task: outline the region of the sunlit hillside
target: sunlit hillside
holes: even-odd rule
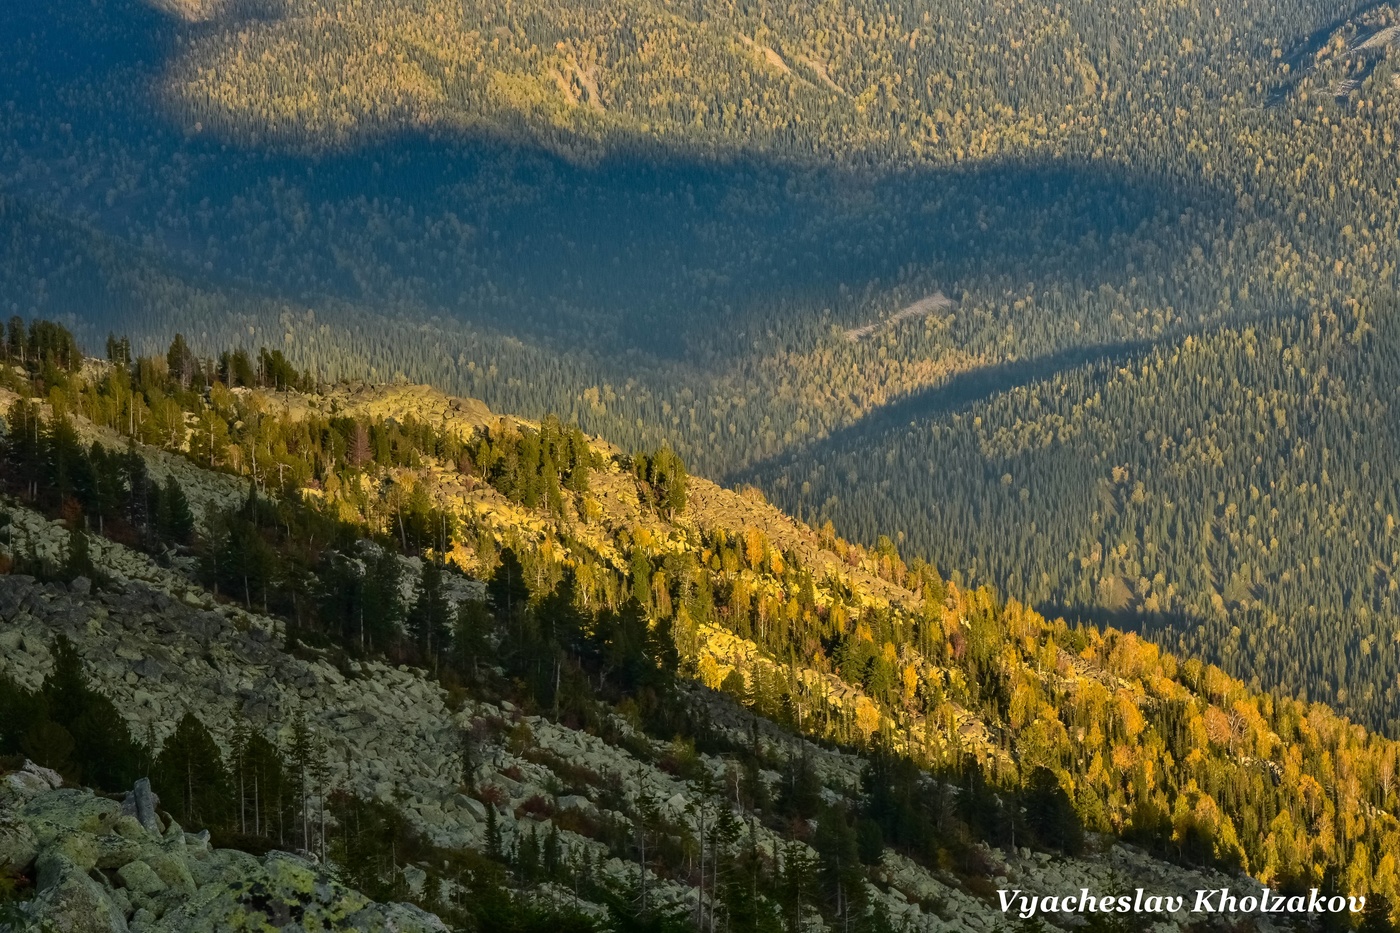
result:
[[[257,2],[55,3],[0,10],[0,303],[8,312],[62,319],[95,346],[113,329],[156,351],[181,331],[199,354],[234,344],[277,347],[320,379],[420,380],[532,418],[553,411],[630,449],[671,445],[698,474],[756,480],[789,504],[820,511],[833,496],[860,509],[826,511],[848,538],[906,530],[906,547],[1036,602],[1160,631],[1154,607],[1174,611],[1170,639],[1202,623],[1228,637],[1233,608],[1325,620],[1330,647],[1304,677],[1273,661],[1234,672],[1330,699],[1386,729],[1384,684],[1358,705],[1356,681],[1400,629],[1385,597],[1386,556],[1355,559],[1317,535],[1282,534],[1288,556],[1255,561],[1228,547],[1147,567],[1152,534],[1125,522],[1102,541],[1092,507],[1054,518],[1072,545],[1037,550],[1023,567],[1008,536],[1050,541],[1016,505],[958,516],[959,547],[929,514],[956,488],[971,502],[998,499],[1005,469],[951,481],[922,446],[888,439],[1006,391],[1008,424],[1039,419],[1032,398],[1079,392],[1077,375],[1179,354],[1191,341],[1228,348],[1239,331],[1318,320],[1358,340],[1393,312],[1385,301],[1400,266],[1400,101],[1392,4],[1285,3],[823,4],[780,8],[614,2],[601,5]],[[1154,430],[1125,414],[1078,449],[1111,492],[1121,437]],[[1313,602],[1260,568],[1339,566],[1347,592]],[[1229,438],[1231,461],[1248,465],[1291,444],[1268,418]],[[1316,503],[1283,497],[1276,528],[1287,529],[1342,507],[1324,494]],[[871,438],[878,467],[853,466],[840,450]],[[1333,455],[1353,465],[1373,459],[1354,434]],[[1239,391],[1266,395],[1272,376],[1245,368]],[[1095,542],[1124,566],[1089,574]],[[1315,460],[1289,480],[1329,489]],[[1188,480],[1179,495],[1201,502],[1220,492]],[[1229,661],[1215,634],[1187,641]],[[1327,355],[1303,327],[1299,352]],[[1214,431],[1204,414],[1181,431]]]
[[[122,341],[108,346],[114,362],[83,361],[63,330],[42,324],[7,352],[4,469],[11,537],[1,570],[120,593],[137,571],[186,605],[227,613],[243,630],[271,625],[293,656],[314,659],[354,684],[381,659],[437,681],[422,702],[434,710],[439,686],[458,710],[468,698],[528,712],[539,730],[564,728],[598,736],[693,782],[690,794],[714,791],[690,765],[696,742],[741,757],[733,799],[768,836],[752,889],[783,903],[777,846],[812,841],[823,859],[842,858],[806,820],[854,820],[867,842],[855,877],[890,884],[903,857],[988,902],[991,890],[971,880],[996,869],[985,846],[1037,845],[1074,859],[1123,839],[1175,864],[1246,873],[1281,889],[1312,885],[1387,897],[1396,891],[1397,746],[1321,706],[1258,691],[1199,661],[1170,655],[1131,633],[1075,626],[945,579],[927,562],[905,561],[887,538],[870,551],[785,516],[754,491],[731,491],[690,475],[670,449],[624,454],[555,419],[527,422],[422,387],[312,386],[278,354],[225,354],[211,370],[177,339],[164,357],[127,362]],[[820,793],[794,758],[798,735],[855,756],[859,788]],[[784,762],[765,757],[756,724],[746,751],[708,718],[724,694],[768,722],[762,735],[788,749]],[[661,876],[688,885],[683,848],[655,856]],[[607,841],[607,828],[569,821],[571,831]],[[542,802],[515,806],[520,820],[550,812]],[[320,728],[342,730],[347,715],[334,706]],[[840,897],[818,908],[827,919],[843,917]],[[519,731],[509,746],[520,756],[533,739]],[[488,857],[521,867],[492,846],[487,828]],[[865,882],[833,874],[831,886]],[[335,780],[354,779],[349,760]]]

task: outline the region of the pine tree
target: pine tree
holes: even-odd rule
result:
[[[73,760],[84,782],[109,791],[128,789],[137,776],[144,756],[142,749],[132,738],[124,720],[110,699],[89,686],[77,650],[65,636],[58,636],[51,649],[55,665],[39,691],[46,717],[64,728],[74,740],[76,755]]]
[[[408,629],[414,640],[419,656],[431,667],[435,668],[448,642],[449,632],[450,608],[443,589],[443,566],[436,560],[426,560],[423,565],[417,597],[407,619]]]
[[[230,740],[230,787],[234,801],[232,820],[240,834],[249,834],[249,779],[251,774],[249,754],[253,731],[246,717],[240,712],[235,714],[233,728]]]
[[[189,544],[193,540],[195,528],[194,516],[183,489],[173,474],[169,474],[160,490],[157,517],[157,527],[161,537],[179,544]]]
[[[109,361],[120,366],[128,366],[132,362],[130,340],[124,336],[119,339],[109,332],[106,342],[106,356]]]
[[[787,933],[800,933],[804,930],[803,919],[806,907],[813,906],[820,894],[818,880],[821,867],[820,861],[810,854],[807,847],[795,841],[783,848],[779,883],[783,898]]]
[[[183,388],[188,388],[194,375],[195,357],[182,334],[177,333],[172,341],[166,355],[166,359],[169,375],[174,380]]]
[[[232,812],[232,797],[230,780],[218,747],[202,721],[190,711],[181,718],[172,736],[164,744],[152,767],[152,785],[168,809],[187,827],[222,828],[229,825]]]
[[[521,833],[518,841],[515,862],[515,869],[520,879],[527,883],[534,883],[539,880],[541,867],[541,852],[539,839],[535,828],[531,825],[525,832]]]
[[[404,619],[404,608],[400,585],[403,572],[399,557],[387,548],[380,548],[366,558],[362,623],[368,650],[384,651],[399,638],[401,625]]]
[[[243,755],[243,792],[247,798],[248,814],[246,832],[282,843],[285,837],[288,805],[293,797],[288,781],[289,766],[278,747],[254,729],[248,736]]]
[[[18,747],[24,756],[42,766],[55,770],[71,781],[80,781],[84,775],[81,763],[75,755],[77,745],[70,732],[61,725],[44,717],[23,732]]]
[[[488,597],[496,617],[502,624],[509,625],[517,620],[526,611],[530,594],[526,582],[523,568],[513,548],[507,547],[501,551],[498,564],[487,586]]]
[[[585,638],[587,616],[580,607],[576,573],[572,567],[565,567],[560,581],[550,593],[541,601],[538,612],[547,637],[570,654],[576,654],[581,651]]]
[[[294,716],[291,729],[291,743],[287,753],[291,769],[291,782],[296,801],[296,810],[302,852],[313,852],[313,833],[317,817],[310,810],[311,797],[317,789],[317,779],[324,765],[323,748],[307,723],[303,713],[299,709]]]
[[[1054,773],[1047,768],[1038,767],[1032,772],[1025,789],[1025,805],[1029,827],[1041,845],[1068,855],[1079,854],[1083,845],[1083,830],[1073,804]]]
[[[820,818],[813,844],[818,854],[823,892],[834,915],[847,922],[853,917],[861,915],[865,900],[865,880],[855,833],[849,823],[847,815],[841,808],[831,808]]]
[[[218,565],[222,570],[227,590],[242,597],[246,608],[252,609],[255,594],[265,603],[268,588],[276,561],[276,555],[253,522],[237,516],[229,516],[223,541],[214,544],[218,552]]]
[[[467,599],[458,604],[453,641],[454,653],[461,668],[475,676],[480,658],[486,654],[489,649],[490,615],[485,602],[477,599]]]
[[[22,364],[25,360],[25,330],[23,318],[15,315],[9,319],[6,343],[6,354],[7,360]]]
[[[817,814],[821,803],[821,782],[804,747],[800,753],[790,755],[784,769],[778,792],[777,807],[780,812],[803,819],[809,819]]]
[[[1396,927],[1391,918],[1391,902],[1384,894],[1374,891],[1367,896],[1360,924],[1358,928],[1358,933],[1394,933]]]
[[[95,440],[88,449],[88,459],[92,473],[93,487],[93,498],[88,509],[97,517],[99,534],[105,534],[107,520],[118,518],[127,494],[122,455],[109,451]]]
[[[498,862],[504,859],[502,834],[498,822],[495,805],[488,802],[487,807],[486,829],[485,833],[486,841],[486,853],[487,857]]]
[[[353,425],[347,444],[346,457],[349,463],[354,468],[359,469],[372,460],[369,432],[363,423],[356,421]]]
[[[562,844],[558,827],[553,825],[543,844],[541,860],[544,877],[551,880],[559,880],[563,859]]]
[[[62,575],[65,580],[73,580],[81,576],[92,580],[97,575],[95,566],[91,560],[89,540],[85,531],[75,525],[69,532]]]
[[[126,478],[127,499],[126,512],[129,521],[146,535],[150,530],[153,517],[150,510],[151,482],[145,461],[137,449],[135,439],[128,439],[127,449],[123,461],[123,468]]]

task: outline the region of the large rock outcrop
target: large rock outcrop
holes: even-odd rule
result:
[[[285,852],[272,852],[260,858],[241,851],[212,848],[207,833],[188,834],[177,823],[161,820],[147,787],[138,787],[121,802],[67,786],[52,772],[27,764],[24,770],[6,776],[0,787],[0,865],[35,877],[36,897],[20,906],[22,919],[15,929],[65,933],[217,933],[305,930],[375,933],[447,933],[439,918],[407,904],[379,904],[337,882],[323,867]]]

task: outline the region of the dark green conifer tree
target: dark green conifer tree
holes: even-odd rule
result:
[[[1024,791],[1024,801],[1028,825],[1040,845],[1068,855],[1077,855],[1082,849],[1084,840],[1082,827],[1072,801],[1053,772],[1044,767],[1037,767],[1031,774]]]
[[[1358,933],[1394,933],[1396,927],[1391,918],[1391,902],[1383,893],[1373,892],[1367,896],[1358,931]]]
[[[189,544],[194,540],[195,524],[192,510],[183,489],[173,474],[168,474],[159,492],[157,519],[157,529],[162,538],[178,544]]]
[[[144,754],[140,746],[132,738],[126,723],[111,701],[88,684],[78,651],[65,636],[58,636],[52,647],[54,667],[41,688],[40,693],[45,718],[63,727],[73,739],[74,747],[72,759],[77,769],[74,778],[108,791],[126,790],[139,775]]]
[[[848,923],[854,918],[863,915],[865,902],[865,878],[856,835],[843,808],[832,807],[820,818],[813,843],[818,855],[823,894],[832,915]]]
[[[435,668],[448,645],[450,629],[450,609],[443,587],[443,565],[437,560],[424,561],[416,599],[408,615],[407,623],[419,657],[430,666]]]
[[[488,803],[487,808],[486,830],[485,834],[486,840],[486,856],[496,861],[504,860],[503,841],[494,804]]]
[[[501,551],[498,565],[487,586],[488,598],[498,621],[505,625],[510,625],[526,612],[530,595],[523,568],[513,548],[507,547]]]
[[[462,670],[475,676],[480,660],[489,651],[490,615],[485,600],[469,599],[458,604],[453,641],[453,648],[456,661]]]
[[[229,826],[233,803],[229,775],[217,744],[201,720],[191,712],[186,712],[177,725],[175,731],[165,742],[152,767],[152,787],[161,798],[163,804],[184,827],[219,829]]]
[[[368,649],[372,651],[384,651],[399,638],[405,612],[400,585],[403,571],[398,555],[384,547],[365,557],[364,602],[364,630]]]
[[[93,579],[96,575],[96,569],[91,559],[89,540],[85,531],[76,525],[69,530],[62,573],[63,578],[70,581],[82,577]]]
[[[784,767],[778,791],[776,805],[779,812],[802,819],[809,819],[818,813],[821,802],[821,782],[804,747],[801,753],[790,755]]]

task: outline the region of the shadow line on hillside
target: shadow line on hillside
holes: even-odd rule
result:
[[[336,155],[295,155],[187,133],[130,96],[107,110],[74,91],[159,72],[184,39],[215,27],[181,24],[134,0],[60,0],[48,5],[13,4],[0,11],[0,50],[24,51],[0,72],[37,119],[35,137],[10,141],[48,172],[38,189],[15,194],[90,218],[107,235],[156,248],[172,268],[197,281],[309,306],[410,304],[464,325],[487,328],[565,352],[590,351],[633,368],[651,362],[714,368],[787,340],[808,342],[822,328],[813,311],[828,306],[837,326],[863,325],[892,287],[953,289],[960,280],[1060,290],[1066,294],[1127,281],[1144,261],[1174,263],[1193,245],[1179,237],[1142,246],[1140,230],[1190,209],[1220,211],[1233,197],[1197,181],[1169,181],[1098,163],[1044,160],[996,161],[916,171],[804,165],[762,153],[685,157],[638,140],[589,165],[574,164],[544,146],[486,131],[407,130]],[[98,184],[60,196],[77,170],[58,172],[50,163],[59,124],[94,143]],[[288,192],[305,203],[297,215],[276,200]],[[913,267],[929,281],[903,281]],[[135,179],[101,176],[131,170]]]
[[[825,451],[838,451],[861,445],[873,448],[879,443],[873,439],[943,416],[966,410],[999,394],[1082,367],[1124,363],[1161,345],[1162,339],[1070,348],[1056,353],[980,367],[952,375],[944,382],[910,393],[874,410],[852,423],[795,451],[790,451],[735,471],[722,480],[727,484],[758,481],[798,462],[814,464],[827,462]]]

